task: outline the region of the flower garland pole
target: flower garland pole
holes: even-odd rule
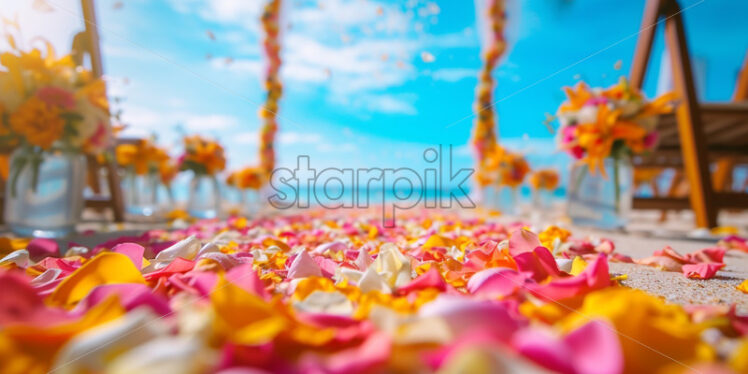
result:
[[[269,179],[275,165],[274,142],[278,127],[276,119],[278,108],[278,101],[282,94],[282,86],[279,79],[279,71],[281,66],[279,36],[279,23],[281,4],[281,0],[270,0],[265,7],[261,19],[262,27],[265,33],[265,38],[263,42],[263,48],[268,61],[265,83],[267,94],[265,104],[259,111],[259,116],[263,122],[260,134],[259,157],[260,169],[266,179]]]
[[[504,0],[487,0],[486,15],[489,27],[484,54],[484,64],[479,75],[479,81],[476,91],[476,97],[475,110],[478,115],[475,124],[472,143],[476,153],[477,161],[477,170],[476,175],[478,184],[482,187],[489,185],[492,181],[488,174],[490,170],[489,164],[501,149],[497,143],[496,118],[493,108],[493,91],[495,84],[492,74],[500,58],[506,50],[506,42],[503,35],[506,20]]]

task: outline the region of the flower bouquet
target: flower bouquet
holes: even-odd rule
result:
[[[86,166],[85,154],[98,155],[110,144],[111,136],[110,116],[104,81],[95,77],[90,71],[76,65],[70,55],[56,57],[54,50],[48,45],[46,54],[37,48],[27,52],[17,49],[0,55],[0,145],[0,149],[9,165],[5,168],[6,190],[5,219],[13,231],[23,236],[63,236],[73,230],[82,209]]]
[[[539,169],[532,172],[529,179],[529,183],[532,189],[533,199],[533,203],[536,211],[546,210],[550,208],[550,202],[554,191],[558,188],[560,181],[560,177],[558,171],[555,169],[550,168],[546,169]]]
[[[626,78],[621,78],[618,84],[606,89],[591,89],[581,81],[575,88],[565,88],[568,99],[560,106],[557,116],[561,125],[558,140],[559,148],[567,152],[577,160],[573,167],[568,189],[569,200],[568,213],[575,223],[589,224],[605,228],[618,228],[624,226],[627,213],[630,209],[632,197],[632,176],[631,157],[653,150],[657,144],[658,134],[656,130],[658,116],[671,110],[674,94],[666,94],[650,102],[637,90],[630,86]]]
[[[179,171],[192,171],[193,177],[190,186],[187,210],[190,215],[197,218],[215,218],[220,215],[221,195],[218,181],[216,175],[225,169],[226,163],[223,147],[215,141],[204,138],[198,135],[184,137],[185,152],[179,159]]]
[[[167,152],[163,149],[157,146],[150,139],[139,139],[133,143],[121,144],[116,147],[115,154],[117,163],[125,169],[125,195],[128,213],[136,215],[149,216],[153,215],[158,209],[158,198],[159,186],[164,185],[169,192],[169,185],[175,174],[175,169]]]
[[[529,165],[522,154],[510,151],[500,146],[488,156],[486,162],[487,178],[491,181],[488,185],[490,191],[486,192],[487,198],[492,198],[493,202],[488,205],[493,205],[502,212],[516,214],[518,211],[519,196],[518,191],[526,176],[531,171]]]
[[[259,191],[266,177],[260,168],[256,167],[246,167],[230,173],[226,180],[226,185],[233,187],[239,191],[240,202],[247,214],[258,211],[260,206],[259,195]]]

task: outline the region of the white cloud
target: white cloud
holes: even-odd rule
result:
[[[378,93],[380,94],[362,94],[354,96],[348,95],[338,95],[334,96],[333,101],[343,107],[356,110],[364,109],[369,112],[374,112],[392,114],[398,114],[413,115],[418,114],[414,102],[418,96],[411,94],[401,94],[395,95]]]
[[[416,21],[429,21],[438,13],[437,6],[426,4],[423,9],[429,10],[425,16],[416,12],[418,4],[403,5],[374,0],[320,0],[310,3],[286,2],[285,17],[290,27],[282,26],[282,58],[281,76],[285,84],[297,86],[301,83],[311,86],[322,86],[330,90],[327,99],[332,102],[339,102],[341,96],[356,95],[368,95],[367,100],[360,99],[350,104],[359,109],[411,115],[417,113],[411,99],[378,93],[393,87],[399,87],[418,76],[413,63],[426,48],[437,57],[441,49],[462,46],[478,45],[475,32],[469,28],[457,33],[438,35],[425,34],[413,28]],[[208,21],[220,22],[231,31],[216,34],[220,42],[227,43],[238,56],[228,65],[220,58],[210,62],[214,69],[225,70],[262,79],[265,63],[256,53],[242,54],[241,50],[246,50],[248,41],[262,37],[258,26],[262,0],[219,0],[208,2],[197,0],[169,0],[173,7],[181,12],[195,14]],[[455,81],[469,75],[466,71],[454,70],[435,73],[435,79]],[[232,27],[255,31],[244,37]]]
[[[122,114],[122,122],[137,133],[142,133],[142,130],[152,131],[172,128],[178,125],[182,125],[187,130],[194,132],[199,132],[230,129],[239,125],[239,120],[234,116],[219,114],[197,114],[171,110],[161,111],[152,110],[131,104]]]
[[[181,121],[186,128],[191,131],[206,130],[223,130],[238,126],[239,122],[235,116],[212,114],[210,115],[190,115],[186,117]]]
[[[306,144],[312,144],[319,143],[323,139],[321,135],[316,133],[303,133],[291,131],[287,131],[278,133],[278,142],[283,145]]]
[[[221,23],[234,23],[243,25],[249,29],[258,28],[258,19],[264,2],[257,0],[213,0],[209,1],[197,0],[170,0],[169,2],[173,8],[182,13],[196,13],[206,20]]]
[[[232,141],[238,144],[247,145],[255,145],[259,144],[259,136],[258,132],[254,131],[250,131],[248,132],[243,132],[239,134],[235,135],[231,137]]]
[[[418,112],[413,104],[407,97],[390,95],[379,95],[362,99],[368,103],[368,107],[371,111],[378,112],[382,112],[392,114],[401,114],[414,115]]]

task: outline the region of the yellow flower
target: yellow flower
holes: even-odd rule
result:
[[[54,142],[60,138],[63,132],[65,122],[60,116],[60,111],[57,107],[51,106],[36,97],[31,97],[22,104],[15,112],[11,114],[9,120],[11,129],[25,138],[27,142],[33,145],[38,146],[46,150],[50,148]]]

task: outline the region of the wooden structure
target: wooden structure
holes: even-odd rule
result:
[[[87,159],[88,165],[88,184],[94,194],[85,200],[85,207],[97,209],[111,209],[115,222],[124,222],[124,204],[120,181],[117,169],[112,160],[99,161],[96,157],[90,155]],[[81,0],[81,7],[86,29],[75,39],[84,41],[84,51],[88,53],[93,74],[97,77],[103,76],[103,66],[93,0]],[[109,194],[103,195],[100,183],[100,172],[104,169]]]
[[[658,126],[660,145],[653,155],[635,160],[637,166],[646,167],[658,166],[683,168],[690,190],[688,198],[671,197],[639,198],[634,199],[634,209],[682,209],[690,207],[694,211],[697,227],[715,227],[717,223],[717,212],[723,209],[748,208],[748,194],[725,191],[715,191],[710,173],[710,162],[721,161],[723,169],[731,171],[735,162],[748,161],[748,102],[700,104],[697,99],[681,10],[676,0],[648,0],[646,6],[631,72],[631,82],[634,87],[641,88],[643,83],[652,48],[654,36],[658,25],[665,23],[665,41],[672,66],[674,88],[680,100],[675,113],[661,116]],[[747,92],[748,73],[744,69],[735,94]],[[718,177],[725,183],[727,173]]]

